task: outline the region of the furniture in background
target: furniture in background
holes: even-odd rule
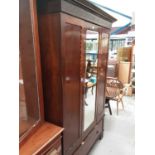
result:
[[[130,76],[131,78],[130,74],[131,76],[131,62],[120,61],[118,64],[118,79],[124,84],[129,84],[131,79]]]
[[[115,19],[89,2],[84,0],[37,0],[38,13],[40,46],[41,50],[41,59],[43,82],[43,88],[45,108],[45,120],[51,122],[64,128],[63,137],[63,155],[87,155],[95,142],[103,136],[104,124],[104,106],[105,98],[106,72],[108,53],[108,45],[111,26]],[[86,72],[87,60],[90,59],[94,67],[92,73],[96,80],[92,94],[91,89],[87,89],[87,96],[85,96],[85,80],[87,77]]]
[[[131,96],[134,91],[135,85],[135,68],[134,70],[135,65],[134,60],[135,62],[134,49],[134,45],[130,46],[132,47],[122,47],[117,49],[117,59],[112,59],[108,60],[107,75],[107,77],[113,77],[117,78],[124,84],[127,89],[127,91],[126,95],[127,95]]]
[[[132,55],[131,68],[131,82],[132,94],[136,93],[135,92],[135,39],[132,44]]]
[[[112,77],[116,78],[117,77],[123,84],[127,84],[131,82],[130,81],[131,77],[130,79],[131,71],[131,62],[119,61],[110,61],[109,59],[107,69],[107,77]]]
[[[43,101],[42,86],[40,57],[39,42],[38,35],[36,4],[34,0],[20,0],[19,3],[19,35],[20,54],[19,61],[19,146],[20,144],[19,151],[20,155],[49,155],[47,154],[61,155],[62,153],[61,141],[63,128],[57,126],[51,123],[46,122],[44,119],[44,106]]]
[[[131,71],[132,67],[133,53],[132,47],[121,47],[123,48],[119,48],[117,49],[117,53],[118,69],[118,79],[124,84],[129,84],[131,81]]]
[[[107,77],[118,77],[118,68],[119,66],[117,60],[108,60],[107,73]]]
[[[119,107],[119,103],[121,103],[124,110],[123,97],[125,94],[125,89],[122,82],[116,78],[111,77],[107,77],[106,88],[106,98],[108,102],[111,100],[112,100],[116,101],[117,105],[117,115],[118,113]]]
[[[117,51],[117,61],[119,62],[120,61],[131,62],[132,60],[132,47],[120,47],[122,48],[118,48]]]

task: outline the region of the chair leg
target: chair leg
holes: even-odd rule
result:
[[[124,106],[122,98],[120,101],[121,101],[122,107],[124,111]]]
[[[117,100],[117,116],[118,114],[119,102]]]
[[[110,107],[110,102],[108,100],[108,107],[110,115],[112,115],[111,106]]]
[[[104,107],[109,109],[110,116],[111,114],[112,116],[112,112],[110,104],[110,100],[108,99],[107,98],[105,104],[107,105]]]

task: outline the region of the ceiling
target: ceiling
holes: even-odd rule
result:
[[[117,19],[117,21],[113,23],[112,27],[118,27],[123,26],[133,21],[131,20],[133,19],[127,18],[130,17],[132,18],[134,15],[135,10],[134,7],[134,1],[132,0],[124,0],[126,1],[122,0],[87,0],[89,1],[96,5],[97,6],[101,9],[103,10]]]

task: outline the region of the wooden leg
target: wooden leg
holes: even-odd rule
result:
[[[112,112],[110,104],[110,99],[106,98],[105,104],[105,108],[108,108],[109,110],[110,115],[112,115]]]
[[[122,100],[120,100],[124,111],[124,106],[122,98],[120,99]]]
[[[118,108],[119,105],[119,101],[117,101],[117,116],[118,114],[118,110],[119,106]]]
[[[110,102],[108,100],[108,107],[110,115],[112,115],[111,106],[110,107]]]
[[[102,131],[99,137],[99,140],[102,140],[103,136],[103,132]]]

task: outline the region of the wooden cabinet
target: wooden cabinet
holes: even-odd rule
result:
[[[20,150],[20,155],[55,155],[62,155],[61,138],[62,138],[61,136],[62,128],[59,127],[55,125],[50,123],[44,122],[31,136],[27,139],[23,145],[21,145]]]
[[[97,123],[88,135],[87,137],[83,139],[79,147],[73,154],[76,155],[81,155],[88,154],[92,146],[95,142],[100,136],[100,135],[103,131],[103,120],[101,120],[98,124]]]
[[[20,155],[30,155],[34,154],[35,155],[53,154],[61,155],[61,134],[63,129],[55,125],[48,123],[44,121],[44,108],[43,99],[42,84],[41,73],[40,52],[39,45],[38,30],[38,26],[36,5],[36,1],[32,0],[20,0],[19,3],[20,12],[19,29],[20,36],[19,43],[20,47],[19,68],[19,131]],[[50,153],[45,153],[48,151]],[[55,140],[58,139],[58,141]]]
[[[115,20],[114,18],[104,12],[87,1],[81,0],[37,0],[38,17],[39,33],[41,53],[41,59],[43,82],[43,89],[45,108],[45,120],[56,124],[64,128],[63,137],[63,155],[70,155],[75,154],[86,155],[97,139],[102,137],[103,133],[103,126],[104,122],[103,118],[104,114],[105,88],[106,72],[108,53],[108,48],[109,36],[111,25]],[[91,66],[87,63],[91,61]]]
[[[37,129],[42,123],[44,119],[43,106],[42,84],[41,75],[41,69],[40,71],[41,66],[39,61],[40,57],[38,33],[37,24],[36,11],[35,6],[36,8],[34,1],[24,0],[20,0],[19,6],[20,10],[19,19],[19,45],[20,51],[19,56],[20,54],[19,61],[19,94],[19,110],[20,134],[20,142],[21,142],[25,139]]]

